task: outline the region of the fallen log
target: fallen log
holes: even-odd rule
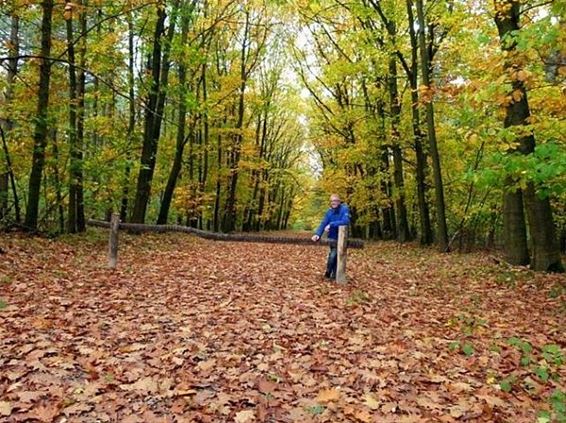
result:
[[[315,243],[310,238],[296,237],[289,237],[241,234],[229,234],[213,232],[180,225],[154,225],[148,224],[126,223],[119,222],[119,228],[137,232],[153,232],[157,233],[174,232],[178,232],[189,233],[205,239],[220,241],[237,242],[247,242],[270,243],[284,244],[305,245],[326,245],[324,246],[337,245],[335,240],[324,239]],[[110,222],[97,220],[89,219],[86,224],[94,227],[111,228]],[[364,242],[358,239],[347,239],[347,248],[363,248]]]

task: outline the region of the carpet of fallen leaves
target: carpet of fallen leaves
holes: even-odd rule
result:
[[[565,384],[565,335],[566,298],[564,276],[540,274],[499,264],[488,254],[441,254],[430,249],[386,243],[368,244],[364,250],[351,250],[348,259],[348,284],[342,287],[321,278],[327,249],[313,246],[213,242],[178,234],[136,236],[121,234],[118,270],[107,270],[107,232],[100,230],[54,240],[0,235],[0,350],[0,420],[11,422],[254,422],[535,422],[540,411],[555,419]]]

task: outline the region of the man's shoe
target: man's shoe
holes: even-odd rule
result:
[[[326,273],[325,271],[324,278],[329,279],[331,279],[331,276],[329,272],[327,271]]]

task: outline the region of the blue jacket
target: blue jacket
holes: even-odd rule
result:
[[[350,225],[350,212],[348,206],[342,202],[336,209],[329,208],[319,226],[315,232],[320,238],[324,232],[324,228],[329,224],[330,228],[327,238],[336,240],[338,237],[338,227],[342,225]]]

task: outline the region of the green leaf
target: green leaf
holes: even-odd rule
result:
[[[2,299],[0,299],[0,310],[1,310],[7,307],[7,303]]]
[[[463,352],[466,356],[470,356],[474,354],[474,349],[472,344],[467,342],[462,346],[462,350]]]
[[[550,397],[550,402],[552,406],[554,411],[559,414],[565,414],[566,412],[566,393],[561,391],[557,389],[557,390],[554,391]]]
[[[499,384],[501,389],[505,392],[510,392],[512,389],[513,385],[515,381],[515,377],[513,376],[508,376],[500,381]]]
[[[542,380],[546,382],[549,379],[550,375],[547,368],[545,367],[540,366],[535,370],[535,374]]]
[[[317,404],[318,405],[311,406],[306,408],[306,410],[309,414],[314,415],[318,415],[323,413],[325,409],[325,406]]]
[[[454,341],[449,344],[449,350],[452,352],[458,350],[460,347],[460,342],[458,341]]]
[[[537,423],[549,423],[551,420],[551,415],[549,411],[543,410],[541,412],[540,410],[537,416]]]
[[[563,363],[564,359],[560,346],[553,344],[549,344],[542,347],[542,354],[546,361],[557,365],[561,365]]]

